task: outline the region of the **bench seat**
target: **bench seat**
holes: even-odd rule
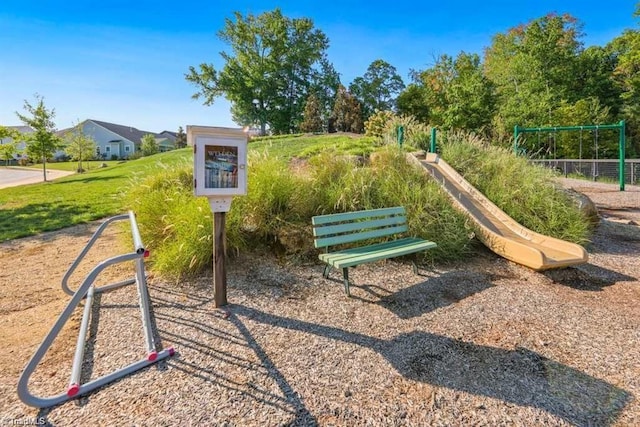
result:
[[[410,237],[408,238],[400,239],[372,245],[347,249],[335,252],[320,254],[319,259],[336,268],[342,268],[355,266],[376,261],[410,254],[437,247],[437,245],[433,242],[417,238]]]
[[[312,222],[314,234],[314,244],[316,248],[324,248],[326,252],[319,255],[319,259],[326,264],[323,276],[327,279],[331,267],[342,269],[346,294],[350,294],[349,289],[348,268],[363,264],[410,254],[430,249],[437,247],[436,243],[416,237],[396,237],[408,231],[405,211],[403,207],[386,208],[317,216],[313,217]],[[330,251],[331,246],[350,244],[370,240],[376,238],[394,239],[363,246],[352,247]],[[414,262],[414,272],[418,270]]]

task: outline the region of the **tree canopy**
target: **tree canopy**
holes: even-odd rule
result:
[[[403,80],[398,74],[396,68],[387,62],[381,59],[377,59],[372,62],[363,76],[355,78],[349,88],[349,92],[357,98],[362,107],[363,119],[366,120],[376,111],[395,110],[397,96],[405,87]]]
[[[25,135],[26,151],[29,158],[34,159],[41,159],[43,163],[43,180],[47,182],[46,173],[46,163],[48,158],[52,157],[56,150],[60,145],[60,140],[55,134],[55,124],[53,120],[55,116],[55,109],[49,109],[45,106],[43,97],[36,94],[35,97],[37,102],[35,106],[25,99],[23,107],[27,114],[16,113],[19,119],[26,125],[32,128],[35,132]]]
[[[325,87],[319,71],[321,66],[328,67],[326,53],[329,43],[325,34],[314,27],[312,20],[305,18],[292,19],[284,16],[279,8],[256,16],[251,14],[244,16],[238,12],[234,12],[234,19],[226,19],[224,27],[217,36],[231,48],[229,52],[220,52],[225,65],[219,71],[212,64],[202,63],[198,69],[190,67],[186,79],[198,87],[195,98],[203,98],[206,105],[212,104],[217,97],[224,96],[232,103],[231,111],[235,122],[246,125],[259,123],[262,135],[268,126],[273,133],[287,133],[296,131],[302,119],[303,109],[311,86]]]
[[[455,59],[447,55],[443,55],[438,59],[433,67],[426,70],[413,72],[414,83],[399,98],[399,109],[401,113],[409,113],[435,126],[476,131],[489,125],[494,112],[495,104],[493,86],[489,80],[484,76],[479,56],[475,54],[469,54],[461,52]]]
[[[90,136],[85,135],[82,128],[82,124],[78,123],[69,131],[64,135],[65,151],[72,159],[78,161],[77,172],[84,172],[82,165],[83,161],[88,160],[94,157],[96,150],[96,144],[94,139]]]
[[[261,132],[286,133],[322,129],[330,132],[336,130],[361,132],[365,121],[376,111],[387,111],[413,116],[419,121],[432,126],[481,132],[497,144],[510,145],[514,126],[546,126],[612,123],[624,119],[627,123],[631,155],[640,153],[640,30],[627,29],[605,46],[584,47],[582,23],[571,15],[551,13],[496,34],[482,55],[461,52],[455,56],[441,55],[428,68],[410,71],[411,83],[406,87],[395,67],[381,58],[372,61],[364,74],[345,86],[327,55],[330,40],[307,18],[290,19],[277,9],[258,15],[234,13],[217,35],[229,48],[222,54],[222,68],[206,63],[190,68],[186,78],[199,89],[194,95],[209,105],[222,95],[231,101],[233,119],[240,125],[260,126]],[[553,140],[554,152],[574,156],[578,142],[577,134]],[[414,46],[417,52],[428,50],[429,46]],[[612,138],[601,146],[618,143]]]
[[[8,165],[8,162],[12,159],[14,154],[16,154],[17,150],[17,138],[19,137],[19,133],[15,130],[11,128],[5,127],[0,125],[0,158],[4,160],[6,165]]]

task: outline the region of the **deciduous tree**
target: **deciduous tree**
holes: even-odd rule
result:
[[[141,142],[141,150],[143,156],[149,156],[155,154],[159,152],[159,146],[153,134],[147,134],[142,137]]]
[[[226,19],[224,28],[218,33],[219,38],[230,47],[230,51],[220,52],[225,64],[219,71],[212,64],[202,63],[198,69],[192,66],[185,78],[199,88],[193,98],[204,98],[205,105],[211,105],[217,97],[224,96],[232,103],[231,111],[234,121],[240,125],[260,124],[261,134],[265,134],[267,126],[275,133],[287,133],[295,130],[301,121],[304,103],[317,73],[317,69],[328,47],[328,39],[323,32],[315,28],[312,20],[305,18],[289,19],[278,9],[258,15],[234,13],[234,19]]]
[[[416,85],[412,90],[417,93],[411,97],[424,102],[424,110],[428,112],[428,120],[431,125],[452,129],[458,129],[478,132],[490,124],[495,106],[495,102],[492,85],[484,75],[478,55],[461,52],[455,59],[447,55],[442,55],[431,68],[420,72],[414,72],[414,78]],[[404,99],[410,98],[407,94]]]
[[[395,110],[397,96],[405,87],[401,77],[397,73],[396,68],[387,62],[381,59],[377,59],[372,62],[363,76],[355,78],[349,88],[349,92],[357,98],[361,104],[363,115],[363,120],[369,119],[367,118],[376,111],[391,110]]]
[[[16,113],[19,119],[26,125],[31,127],[35,132],[25,135],[25,141],[27,145],[26,150],[28,156],[33,159],[42,159],[43,165],[43,179],[47,182],[46,173],[46,162],[48,158],[52,157],[56,150],[60,145],[60,140],[55,134],[55,124],[53,120],[55,116],[55,110],[46,108],[43,97],[36,94],[35,97],[37,102],[35,106],[30,103],[26,100],[24,102],[24,110],[29,114],[24,114]]]
[[[499,101],[497,116],[494,125],[499,135],[510,135],[514,125],[535,126],[552,124],[553,112],[563,99],[569,102],[575,102],[579,96],[576,90],[575,77],[578,65],[578,55],[582,48],[580,23],[570,15],[560,15],[550,14],[494,36],[491,46],[485,52],[484,66],[486,76],[494,83]]]
[[[613,73],[613,77],[616,84],[616,87],[620,89],[622,104],[621,109],[622,115],[627,122],[627,125],[630,135],[629,139],[632,145],[632,152],[640,153],[640,30],[628,29],[623,32],[623,34],[612,41],[609,47],[612,49],[618,60]]]
[[[72,159],[78,161],[77,172],[81,173],[84,172],[82,165],[83,160],[88,160],[94,157],[96,150],[96,144],[94,139],[90,136],[88,136],[83,133],[82,124],[78,123],[68,132],[64,136],[64,143],[66,144],[65,151]]]
[[[4,159],[7,167],[9,162],[17,151],[17,140],[19,136],[18,132],[11,128],[0,126],[0,158]]]

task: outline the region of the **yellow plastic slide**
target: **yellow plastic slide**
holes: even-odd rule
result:
[[[519,224],[500,209],[468,182],[449,165],[433,153],[429,153],[423,161],[412,155],[408,156],[412,161],[419,165],[439,182],[454,201],[458,208],[465,212],[478,226],[480,231],[478,238],[490,249],[497,254],[507,259],[535,270],[544,270],[588,263],[588,254],[582,246],[540,234],[532,231]]]

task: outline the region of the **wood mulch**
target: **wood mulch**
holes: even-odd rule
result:
[[[96,228],[96,223],[0,244],[0,339],[6,354],[0,361],[0,425],[40,421],[55,425],[342,425],[400,426],[427,425],[638,425],[640,414],[640,246],[639,187],[630,186],[625,195],[590,184],[585,189],[565,181],[607,210],[589,246],[590,263],[575,268],[538,273],[501,259],[480,246],[475,257],[462,263],[432,266],[415,277],[409,264],[390,261],[361,266],[352,271],[352,298],[345,297],[339,272],[333,271],[330,280],[323,280],[321,264],[292,265],[270,256],[233,258],[228,264],[229,305],[224,311],[213,308],[210,276],[190,283],[173,284],[154,277],[149,282],[155,331],[162,346],[174,345],[177,355],[109,385],[85,397],[43,411],[20,403],[15,390],[20,372],[69,299],[59,288],[60,278]],[[142,358],[145,352],[135,289],[129,287],[101,295],[101,309],[95,311],[86,348],[85,379],[97,377]],[[32,378],[31,392],[44,396],[66,391],[80,313],[76,314]],[[97,262],[122,251],[121,229],[114,227],[91,252],[80,278]],[[101,280],[105,283],[132,275],[132,265],[108,269]]]

